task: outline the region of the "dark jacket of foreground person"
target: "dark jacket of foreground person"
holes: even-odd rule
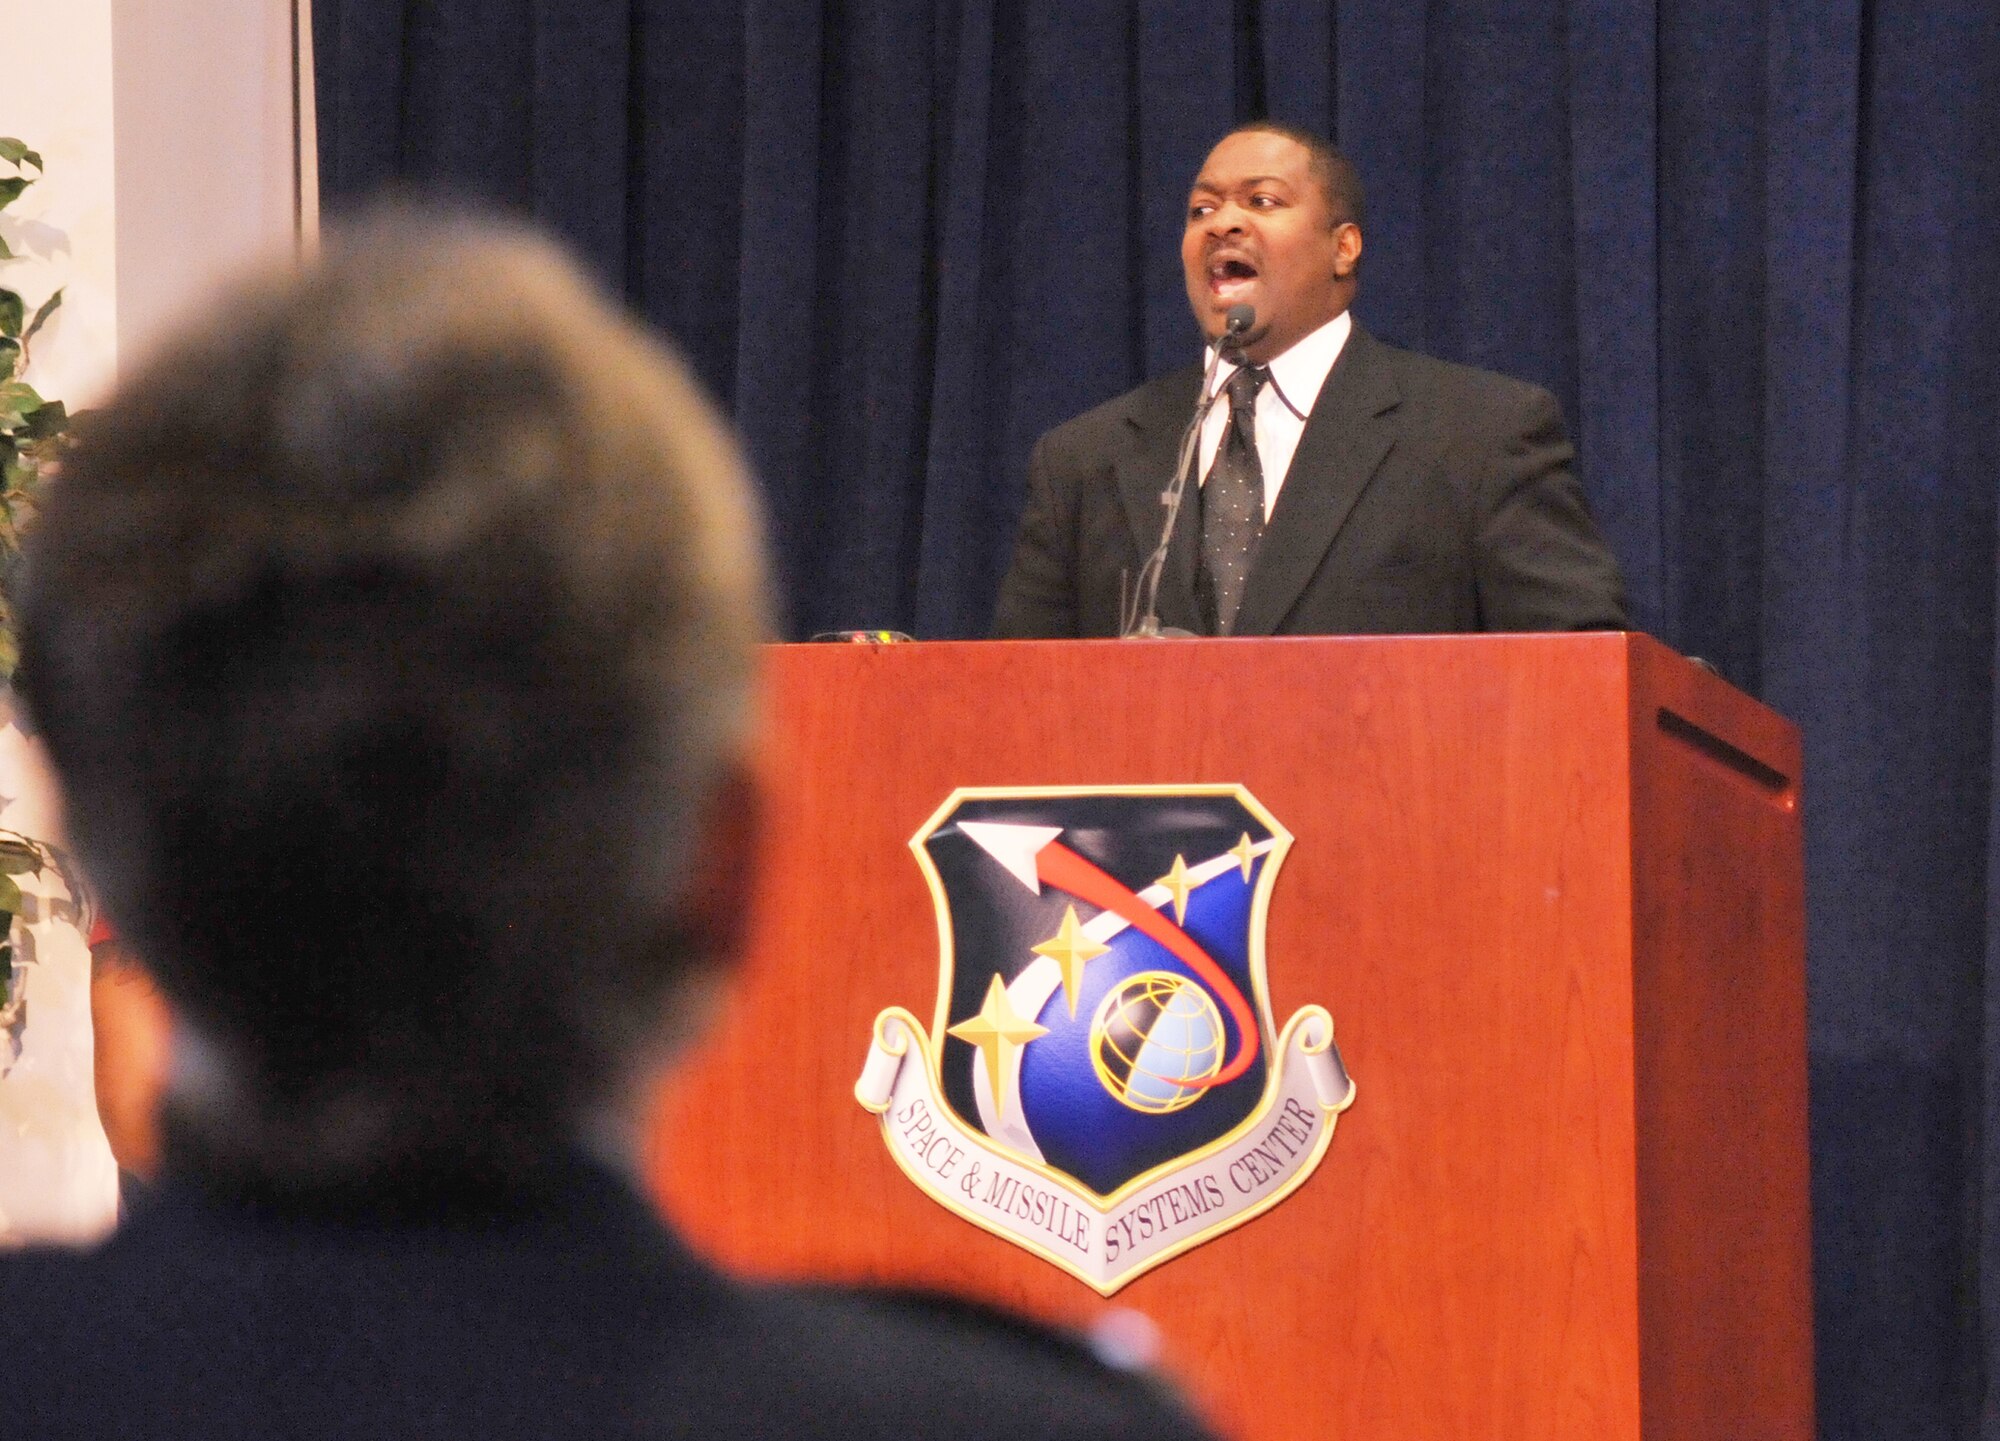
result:
[[[555,1168],[538,1193],[424,1222],[258,1215],[167,1185],[98,1253],[81,1256],[47,1252],[0,1259],[0,1311],[12,1327],[0,1379],[9,1438],[201,1438],[424,1438],[709,1438],[907,1438],[1177,1441],[1199,1433],[1149,1382],[1108,1371],[1070,1341],[992,1313],[905,1298],[743,1287],[693,1259],[612,1173],[578,1161]]]

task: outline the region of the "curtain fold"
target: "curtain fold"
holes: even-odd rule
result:
[[[938,638],[981,634],[1008,556],[1029,446],[1049,426],[1196,355],[1176,253],[1186,186],[1212,140],[1260,112],[1332,133],[1358,163],[1370,192],[1358,317],[1382,337],[1545,383],[1565,405],[1592,503],[1627,572],[1637,621],[1799,721],[1806,736],[1811,1045],[1821,1435],[1832,1438],[2000,1437],[1991,1341],[2000,1329],[2000,925],[1988,903],[1995,853],[1996,481],[2000,468],[2000,34],[1988,0],[1890,8],[1865,0],[1688,0],[1671,8],[1596,0],[1239,0],[1221,6],[1182,0],[748,0],[739,9],[637,0],[579,7],[543,0],[315,0],[322,180],[333,208],[395,182],[479,197],[553,227],[642,313],[677,336],[747,435],[767,501],[792,633],[877,624]]]

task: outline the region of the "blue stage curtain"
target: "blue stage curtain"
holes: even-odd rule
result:
[[[1813,1113],[1821,1435],[1872,1440],[2000,1435],[1990,1340],[2000,1334],[2000,930],[1990,905],[2000,399],[2000,31],[1991,0],[1689,0],[1671,7],[1597,0],[1233,0],[750,0],[740,8],[640,0],[316,0],[322,180],[336,206],[396,181],[483,198],[546,222],[684,346],[747,433],[764,481],[793,632],[878,624],[939,638],[981,633],[1009,550],[1028,445],[1047,426],[1193,356],[1176,252],[1185,185],[1207,147],[1234,120],[1268,114],[1333,133],[1371,186],[1361,319],[1385,338],[1540,381],[1564,402],[1592,500],[1629,576],[1637,622],[1800,721],[1807,737]]]

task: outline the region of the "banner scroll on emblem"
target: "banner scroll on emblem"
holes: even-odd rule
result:
[[[1272,1208],[1311,1177],[1355,1091],[1334,1044],[1332,1017],[1319,1005],[1304,1006],[1276,1032],[1269,1007],[1263,937],[1270,892],[1292,837],[1241,787],[956,791],[910,842],[937,902],[941,958],[939,996],[931,1029],[900,1006],[880,1013],[856,1099],[881,1117],[884,1140],[901,1168],[924,1192],[962,1217],[1051,1261],[1107,1296],[1147,1270]]]

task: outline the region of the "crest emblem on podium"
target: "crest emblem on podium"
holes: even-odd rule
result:
[[[1271,893],[1292,836],[1241,786],[955,791],[910,842],[936,903],[942,964],[931,1027],[900,1006],[881,1012],[856,1098],[880,1116],[884,1140],[903,1171],[931,1197],[973,1223],[1032,1251],[1108,1296],[1138,1275],[1274,1207],[1313,1174],[1355,1089],[1334,1046],[1332,1018],[1320,1005],[1306,1005],[1276,1029],[1267,992],[1264,929]]]

